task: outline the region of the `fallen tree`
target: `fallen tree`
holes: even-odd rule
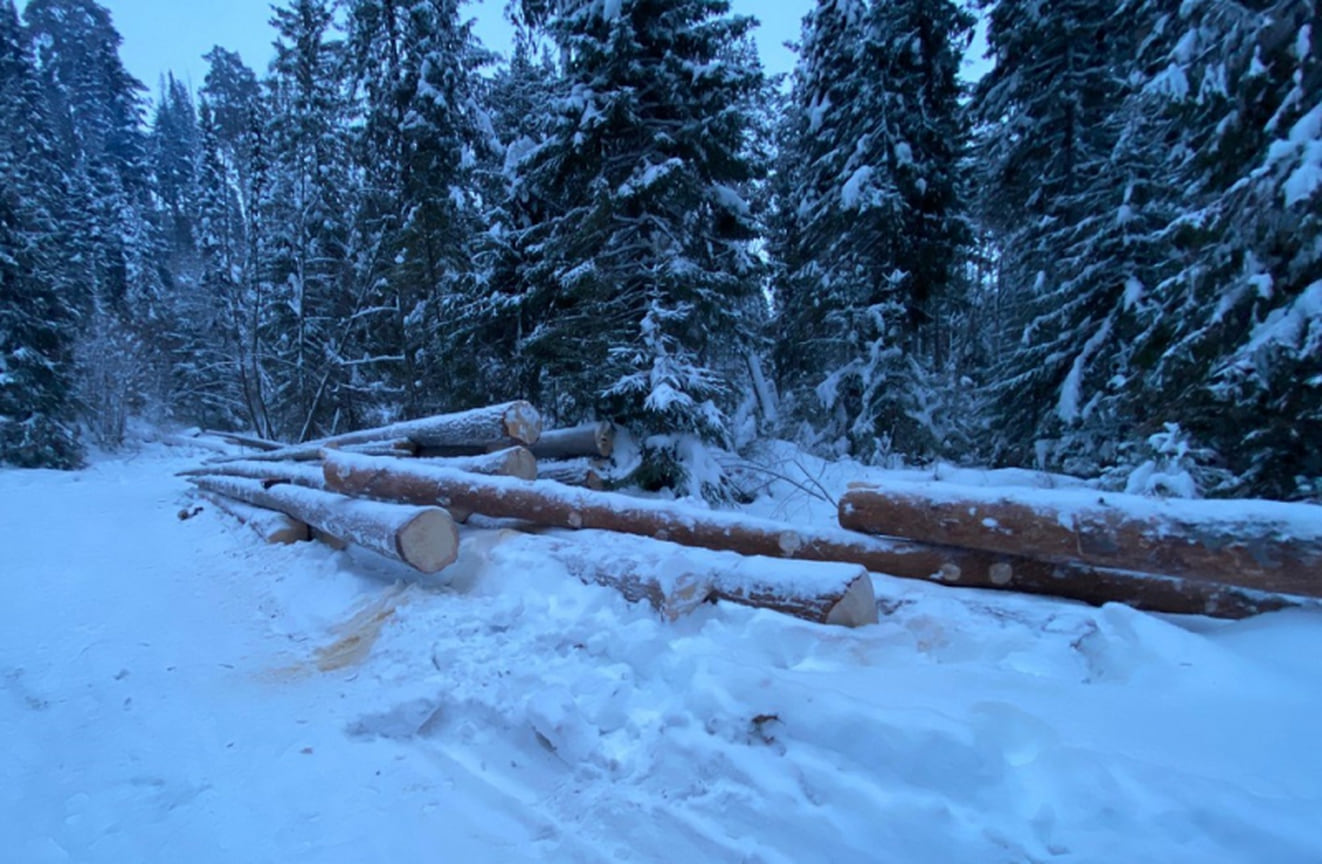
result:
[[[1077,562],[1116,569],[1156,573],[1271,592],[1322,597],[1322,511],[1305,505],[1235,501],[1158,501],[1137,496],[1094,492],[1033,490],[1029,500],[1018,500],[1000,491],[936,484],[893,484],[880,488],[855,488],[839,502],[839,522],[848,529],[933,543],[1031,557],[1059,563]]]
[[[499,477],[483,477],[436,466],[326,451],[323,464],[327,488],[346,494],[419,504],[439,504],[489,516],[572,529],[594,528],[673,541],[683,545],[789,559],[854,563],[874,572],[956,586],[1010,590],[1072,598],[1095,604],[1118,602],[1144,609],[1235,618],[1298,604],[1296,600],[1220,585],[1050,562],[974,550],[878,538],[841,530],[811,531],[772,521],[601,492]]]
[[[423,507],[353,499],[329,492],[283,483],[272,485],[259,479],[207,476],[188,478],[205,492],[227,497],[253,506],[281,512],[331,537],[363,547],[427,573],[437,572],[455,561],[458,551],[458,530],[449,513],[435,506]]]
[[[490,407],[400,422],[377,428],[347,433],[240,457],[234,459],[269,461],[295,460],[310,461],[317,459],[322,448],[347,448],[364,445],[404,441],[412,442],[419,455],[445,455],[487,452],[491,450],[520,445],[525,446],[535,443],[541,435],[541,417],[528,402],[518,401]]]
[[[570,428],[545,431],[536,443],[531,448],[535,456],[541,459],[564,459],[580,457],[608,458],[614,453],[615,427],[610,422],[593,422]]]
[[[575,486],[597,491],[604,490],[607,486],[603,473],[591,460],[585,459],[562,461],[542,462],[537,465],[537,479],[549,480],[566,485]]]
[[[251,529],[265,541],[272,544],[287,544],[310,540],[311,533],[308,525],[284,513],[256,506],[219,494],[204,494],[204,498],[215,506]]]
[[[746,556],[726,551],[696,550],[673,543],[641,538],[622,539],[604,532],[586,531],[572,539],[509,532],[496,548],[507,552],[556,561],[580,581],[612,587],[633,602],[646,601],[671,621],[693,610],[710,598],[772,610],[817,623],[855,627],[878,622],[877,607],[872,580],[866,569],[858,565],[829,562],[810,562]]]

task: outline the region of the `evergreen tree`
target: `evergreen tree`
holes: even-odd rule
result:
[[[1114,4],[1072,0],[1047,5],[1031,0],[1000,0],[991,11],[988,38],[997,65],[980,84],[975,109],[983,126],[978,157],[984,171],[980,211],[999,253],[999,281],[1007,313],[995,386],[995,446],[1000,458],[1022,465],[1043,457],[1077,471],[1092,471],[1117,457],[1107,446],[1126,427],[1115,391],[1126,380],[1134,304],[1154,279],[1150,269],[1158,255],[1149,242],[1161,215],[1159,164],[1154,162],[1144,124],[1133,121],[1125,109],[1139,79],[1135,61],[1151,3]],[[1056,448],[1038,449],[1054,440]]]
[[[1175,420],[1201,444],[1212,446],[1236,478],[1224,491],[1284,497],[1318,497],[1322,481],[1322,327],[1322,97],[1322,7],[1312,0],[1227,4],[1202,1],[1173,5],[1165,20],[1168,54],[1152,87],[1172,98],[1160,131],[1180,159],[1173,174],[1187,201],[1166,232],[1168,270],[1141,307],[1142,330],[1135,344],[1142,371],[1133,382],[1135,404],[1162,404],[1163,414],[1152,421]]]
[[[758,234],[744,195],[759,170],[747,150],[751,105],[764,80],[755,60],[742,44],[753,21],[731,16],[724,0],[622,0],[618,3],[571,2],[548,25],[565,58],[563,90],[554,104],[548,139],[524,159],[513,191],[518,207],[521,292],[516,305],[524,353],[539,370],[541,406],[555,419],[574,420],[594,413],[620,420],[645,438],[661,432],[693,433],[713,441],[727,441],[734,369],[753,329],[745,314],[758,286],[760,265],[749,246]],[[666,452],[650,447],[649,466],[663,483],[677,479]]]
[[[355,197],[348,133],[351,110],[340,82],[344,69],[344,44],[335,34],[334,4],[328,0],[294,0],[288,7],[277,7],[272,22],[278,33],[269,88],[270,189],[262,205],[269,250],[263,262],[272,315],[262,322],[272,361],[266,367],[274,388],[265,401],[276,428],[286,437],[301,440],[355,421],[353,394],[346,388],[352,368],[344,354],[346,336],[360,307],[353,290],[352,219]]]
[[[0,176],[5,178],[0,190],[0,460],[23,466],[73,468],[81,462],[81,451],[74,432],[72,394],[72,345],[77,318],[77,289],[64,262],[67,238],[57,225],[68,202],[37,72],[12,0],[0,0]]]
[[[920,330],[935,320],[936,308],[959,289],[970,233],[961,203],[965,133],[959,107],[958,63],[972,19],[948,0],[822,0],[805,21],[803,52],[794,91],[783,198],[790,210],[783,219],[782,250],[787,262],[781,302],[779,367],[786,387],[796,397],[798,417],[810,420],[828,440],[843,438],[855,454],[870,459],[894,447],[911,454],[932,455],[944,442],[933,415],[930,375],[936,353],[921,351]],[[817,403],[827,409],[827,422],[818,421]]]

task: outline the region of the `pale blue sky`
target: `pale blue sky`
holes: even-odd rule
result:
[[[115,25],[125,41],[120,52],[129,71],[145,83],[154,97],[160,77],[169,69],[196,89],[202,85],[207,67],[202,57],[215,43],[240,53],[246,63],[262,75],[272,55],[273,32],[269,25],[271,0],[99,0],[111,12]],[[814,0],[731,0],[734,12],[756,16],[762,24],[755,33],[765,68],[771,74],[791,71],[796,57],[783,43],[798,39],[801,19],[812,7]],[[476,19],[477,34],[488,47],[506,54],[512,38],[512,28],[501,17],[506,0],[485,0],[468,4],[468,13]]]

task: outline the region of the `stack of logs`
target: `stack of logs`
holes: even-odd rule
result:
[[[429,573],[457,560],[462,524],[473,514],[530,526],[634,535],[628,546],[529,533],[516,539],[534,554],[558,561],[581,580],[617,587],[632,600],[647,600],[671,618],[714,598],[773,609],[812,621],[857,626],[878,620],[871,572],[961,586],[1047,594],[1095,603],[1118,602],[1149,610],[1236,618],[1300,603],[1282,593],[1322,596],[1322,538],[1258,537],[1243,519],[1200,518],[1194,525],[1134,519],[1105,506],[1056,512],[987,495],[981,500],[945,499],[914,489],[853,488],[840,503],[840,529],[816,529],[603,491],[603,464],[612,454],[614,435],[608,423],[542,432],[540,416],[528,403],[517,402],[458,414],[437,416],[290,446],[230,434],[232,441],[261,451],[252,456],[214,461],[184,474],[212,501],[276,543],[315,538],[335,544],[354,543]],[[683,546],[714,550],[721,554],[684,555]]]

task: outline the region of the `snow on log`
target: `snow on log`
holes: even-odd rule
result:
[[[217,437],[231,442],[238,445],[264,451],[276,450],[288,446],[287,444],[244,434],[210,430],[202,430],[201,434]]]
[[[1313,505],[1241,500],[1161,500],[1129,495],[1070,490],[1053,491],[1033,490],[1008,495],[995,490],[936,483],[888,483],[885,487],[852,489],[839,502],[839,522],[845,528],[926,542],[1025,556],[1059,563],[1078,562],[1102,567],[1155,573],[1264,591],[1322,597],[1322,509]]]
[[[545,431],[531,449],[536,457],[544,459],[562,459],[580,457],[610,458],[614,450],[615,428],[610,422],[593,422],[570,428]]]
[[[604,475],[594,460],[584,459],[562,461],[542,462],[537,465],[537,478],[598,491],[604,490],[606,486]]]
[[[528,480],[536,479],[538,472],[537,460],[528,448],[521,446],[515,446],[480,455],[449,457],[432,457],[426,459],[426,464],[446,467],[477,474],[515,477]]]
[[[203,497],[219,509],[253,530],[265,541],[272,544],[287,544],[310,540],[310,530],[307,524],[281,512],[256,506],[218,494],[205,494]]]
[[[324,474],[320,466],[301,462],[266,462],[254,460],[210,464],[202,467],[177,472],[176,476],[188,477],[221,476],[245,478],[266,481],[282,482],[315,489],[325,489]]]
[[[956,586],[1019,591],[1077,599],[1096,605],[1116,601],[1141,609],[1232,618],[1298,605],[1296,600],[1226,586],[1050,562],[972,550],[873,537],[842,530],[811,530],[763,519],[545,483],[473,475],[436,466],[326,451],[323,465],[328,488],[344,493],[419,504],[440,504],[490,516],[572,529],[595,528],[671,541],[684,545],[771,557],[859,564],[874,572]]]
[[[415,456],[419,446],[409,438],[400,438],[385,441],[343,445],[344,451],[370,455],[408,457]]]
[[[450,514],[437,507],[421,507],[381,502],[356,500],[328,492],[284,483],[267,487],[262,480],[244,478],[206,476],[189,479],[204,491],[233,498],[255,506],[279,511],[305,523],[315,530],[347,542],[353,543],[409,565],[424,573],[434,573],[454,562],[458,551],[458,530]]]
[[[866,569],[858,565],[742,556],[733,552],[694,549],[673,543],[586,530],[570,538],[509,533],[492,554],[516,564],[514,557],[555,560],[580,581],[613,587],[632,602],[647,601],[670,621],[689,613],[710,598],[776,611],[814,622],[854,627],[877,622],[878,616],[872,580]]]
[[[395,423],[387,426],[347,433],[239,458],[269,461],[290,460],[312,461],[318,458],[318,452],[324,448],[341,448],[407,439],[415,444],[419,455],[443,455],[486,452],[490,450],[519,445],[526,446],[537,442],[541,431],[541,417],[528,402],[518,401],[495,406]]]

